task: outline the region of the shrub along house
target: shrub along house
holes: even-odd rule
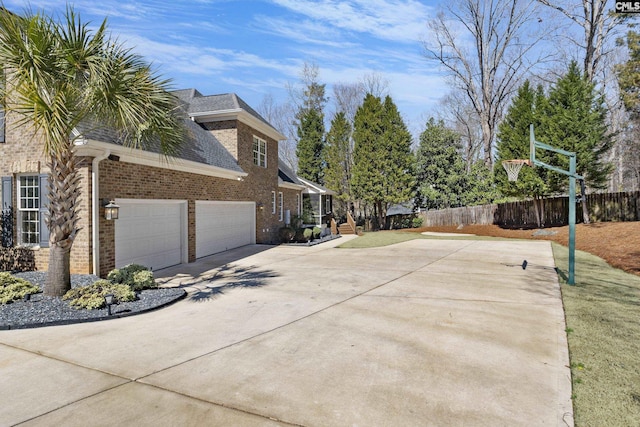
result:
[[[253,243],[277,243],[279,228],[283,226],[288,215],[300,213],[304,186],[297,180],[284,179],[279,167],[278,141],[285,138],[236,94],[204,96],[194,89],[173,92],[183,104],[188,117],[185,121],[187,135],[179,155],[174,158],[166,158],[155,152],[125,148],[114,133],[106,129],[87,125],[79,127],[74,141],[76,154],[84,160],[80,169],[82,191],[80,230],[75,239],[71,254],[71,273],[94,273],[105,276],[111,269],[135,262],[154,269],[190,262],[205,256]],[[5,212],[13,211],[13,245],[31,248],[37,269],[48,269],[48,232],[45,224],[48,168],[45,163],[41,143],[27,128],[14,126],[16,118],[8,112],[0,143],[0,176],[2,180],[1,206]],[[112,200],[119,208],[118,219],[105,219],[105,207]]]

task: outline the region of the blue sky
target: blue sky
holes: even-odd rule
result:
[[[144,0],[132,1],[110,0],[79,0],[72,3],[83,20],[97,24],[107,16],[110,30],[155,65],[162,75],[173,80],[175,88],[195,87],[205,95],[234,92],[254,107],[258,107],[266,94],[271,94],[278,104],[287,99],[286,83],[297,83],[304,62],[317,64],[320,72],[319,80],[327,85],[327,95],[332,96],[332,83],[355,83],[365,75],[374,73],[388,82],[389,91],[411,130],[418,134],[428,114],[434,113],[439,98],[447,92],[446,84],[436,65],[427,61],[422,54],[422,40],[426,36],[428,20],[436,13],[435,2],[410,0],[388,0],[318,1],[296,0],[250,1],[216,0]],[[5,7],[20,14],[29,4],[33,10],[43,10],[48,14],[62,14],[66,5],[66,0],[36,0],[26,1],[4,0]]]

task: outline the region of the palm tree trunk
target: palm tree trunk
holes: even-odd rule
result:
[[[44,290],[44,294],[50,296],[63,296],[70,288],[70,247],[66,249],[60,246],[52,245],[49,252],[49,265],[46,285]]]
[[[49,272],[43,294],[50,296],[62,296],[67,290],[71,289],[70,280],[70,255],[73,242],[78,231],[77,224],[79,220],[78,211],[80,175],[76,172],[79,164],[69,145],[68,149],[50,155],[49,167],[52,172],[49,178],[49,217],[46,221],[50,233],[49,240],[50,245],[49,254]]]

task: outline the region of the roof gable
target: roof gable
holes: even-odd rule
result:
[[[232,120],[238,120],[262,132],[277,141],[286,138],[278,131],[265,119],[236,94],[232,93],[213,95],[203,95],[195,89],[185,89],[172,92],[184,105],[186,113],[195,121],[203,123],[211,121]]]

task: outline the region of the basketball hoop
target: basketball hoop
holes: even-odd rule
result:
[[[524,164],[530,165],[530,160],[513,159],[515,160],[506,160],[501,163],[507,173],[508,177],[508,180],[513,182],[517,180],[519,173]]]

